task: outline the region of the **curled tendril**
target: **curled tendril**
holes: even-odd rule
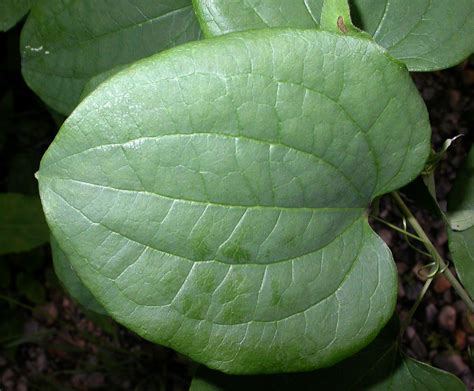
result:
[[[421,254],[430,258],[434,259],[435,258],[431,254],[420,249],[413,245],[409,239],[408,235],[406,234],[408,233],[407,226],[407,222],[405,217],[404,216],[402,221],[403,225],[403,230],[404,238],[406,242],[409,246],[411,248],[417,252]]]

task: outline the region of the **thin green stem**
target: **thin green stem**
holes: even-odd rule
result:
[[[431,284],[434,278],[434,276],[428,279],[427,279],[421,291],[412,307],[411,307],[406,319],[403,322],[400,329],[400,336],[402,336],[405,332],[407,328],[410,324],[415,313],[423,299]]]
[[[24,308],[33,312],[34,308],[19,301],[8,296],[1,294],[0,295],[0,300],[3,300],[12,304],[14,304]]]
[[[388,222],[382,219],[375,216],[371,216],[373,219],[381,223],[386,225],[396,231],[404,235],[424,243],[424,240],[417,236],[412,234],[409,232],[400,228],[395,225]]]
[[[393,192],[391,194],[398,207],[414,230],[423,241],[423,243],[428,251],[436,262],[440,265],[444,275],[451,284],[453,288],[464,302],[469,310],[474,314],[474,303],[461,284],[449,269],[447,264],[441,256],[417,220],[401,197],[398,192]]]

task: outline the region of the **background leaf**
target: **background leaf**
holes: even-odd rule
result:
[[[44,286],[31,275],[25,273],[21,273],[17,275],[16,281],[16,285],[18,292],[26,297],[30,301],[36,304],[41,304],[45,302],[46,296],[46,292]]]
[[[465,287],[468,291],[471,297],[474,297],[474,148],[470,152],[462,169],[458,171],[455,184],[450,194],[448,202],[448,218],[452,228],[448,230],[450,251],[460,279]]]
[[[300,371],[333,364],[369,343],[392,315],[396,297],[396,272],[389,250],[367,224],[366,210],[372,199],[413,179],[422,169],[429,152],[430,129],[426,109],[407,72],[369,40],[314,30],[284,30],[242,33],[187,45],[139,62],[106,81],[83,102],[65,124],[42,161],[39,177],[41,196],[52,231],[82,280],[115,319],[152,341],[172,347],[207,365],[234,373]]]
[[[409,1],[391,0],[352,0],[354,14],[359,15],[357,19],[361,27],[372,35],[376,42],[387,49],[391,55],[405,63],[410,71],[430,71],[447,68],[456,65],[474,52],[474,2],[470,0],[447,1],[443,0],[413,0]]]
[[[202,30],[207,37],[217,36],[232,32],[274,27],[315,28],[319,26],[323,0],[274,0],[270,1],[252,0],[243,1],[235,0],[195,0],[194,5],[197,15],[200,20]]]
[[[13,27],[17,23],[24,17],[31,7],[34,0],[0,0],[0,31],[6,31]]]
[[[269,389],[278,391],[295,390],[356,390],[373,391],[400,390],[461,391],[465,390],[463,383],[453,375],[410,358],[399,351],[397,341],[397,329],[392,321],[371,344],[358,354],[338,364],[332,368],[306,373],[287,375],[259,376],[231,376],[200,367],[191,384],[190,391],[209,391],[258,390]]]
[[[464,165],[457,174],[455,185],[449,195],[448,206],[448,218],[452,229],[458,231],[466,230],[474,225],[474,149],[471,149]]]
[[[106,314],[105,309],[97,301],[89,290],[84,285],[77,275],[75,271],[64,252],[62,251],[54,237],[51,237],[51,246],[53,259],[54,269],[58,278],[68,293],[80,304],[88,310],[101,314]]]
[[[184,42],[198,39],[200,32],[191,4],[191,0],[140,0],[131,2],[127,0],[106,0],[102,1],[90,0],[73,1],[69,0],[39,0],[32,9],[21,35],[22,71],[27,83],[47,104],[60,113],[68,115],[79,102],[82,89],[89,79],[114,67],[132,62]]]
[[[37,197],[11,193],[4,193],[0,195],[0,254],[14,253],[27,251],[48,242],[49,238],[49,231],[45,221],[40,201]]]
[[[391,55],[406,64],[410,71],[429,71],[447,68],[457,64],[474,52],[474,2],[470,0],[458,0],[454,2],[443,0],[351,0],[353,22],[374,37],[375,41],[387,49]],[[323,0],[281,0],[277,2],[270,0],[249,0],[245,2],[222,0],[195,0],[195,5],[201,25],[207,36],[214,36],[236,31],[273,27],[313,28],[319,26]]]

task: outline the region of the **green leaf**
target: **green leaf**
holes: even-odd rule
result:
[[[463,167],[458,173],[455,184],[450,194],[448,202],[448,218],[452,228],[448,230],[449,246],[452,258],[455,264],[457,272],[461,281],[469,293],[471,297],[474,297],[474,147],[470,152],[466,161]]]
[[[454,2],[443,0],[412,0],[408,1],[382,0],[351,0],[353,21],[374,37],[375,41],[388,50],[391,55],[406,64],[410,71],[429,71],[446,68],[456,65],[474,52],[474,2],[470,0],[458,0]],[[317,28],[320,23],[323,0],[248,0],[244,2],[224,0],[194,0],[197,16],[207,37],[238,31],[271,27]],[[337,17],[334,13],[334,24],[330,24],[329,29],[334,31]],[[332,0],[327,3],[331,8],[336,2]],[[345,21],[350,20],[346,16]]]
[[[45,302],[46,296],[46,292],[44,287],[39,281],[35,280],[33,276],[29,274],[24,273],[20,273],[16,279],[16,285],[18,292],[26,297],[27,299],[36,304],[41,304]]]
[[[352,390],[375,391],[397,390],[410,391],[422,390],[439,391],[464,391],[465,387],[461,381],[453,375],[410,358],[399,351],[397,341],[397,330],[391,322],[374,341],[361,352],[329,369],[325,369],[308,373],[288,375],[258,376],[230,376],[200,367],[191,384],[190,391],[209,391],[272,390],[281,391],[304,390]]]
[[[448,218],[452,229],[458,231],[466,230],[474,225],[474,147],[470,152],[464,165],[457,175],[455,184],[449,196],[448,205]]]
[[[66,255],[59,246],[54,237],[51,237],[51,248],[52,252],[54,269],[58,278],[68,293],[80,304],[88,310],[101,314],[106,314],[105,309],[97,301],[89,290],[84,285],[77,275],[77,274],[69,261]]]
[[[69,114],[79,102],[82,90],[89,79],[114,67],[129,63],[185,42],[198,39],[200,32],[191,4],[191,0],[140,0],[136,1],[122,0],[83,0],[79,1],[65,0],[39,0],[32,9],[21,35],[22,63],[22,72],[27,83],[50,107],[63,114]]]
[[[346,34],[350,32],[359,32],[352,24],[350,13],[349,5],[347,0],[323,0],[323,6],[321,12],[321,18],[320,23],[321,29]]]
[[[91,78],[85,85],[82,91],[80,99],[81,101],[84,99],[102,83],[120,71],[131,65],[129,63],[124,65],[120,65],[109,70],[105,72],[99,74]]]
[[[474,52],[474,2],[470,0],[458,0],[454,1],[438,0],[413,0],[407,1],[385,0],[353,0],[354,9],[353,13],[359,15],[360,27],[372,35],[376,42],[387,49],[391,55],[405,63],[410,71],[430,71],[447,68],[456,65]]]
[[[319,27],[322,7],[325,0],[294,0],[290,1],[286,0],[249,0],[245,1],[227,0],[193,0],[194,7],[202,28],[203,32],[206,37],[211,37],[233,32],[274,27],[314,28]]]
[[[455,265],[458,276],[471,297],[474,298],[474,226],[466,230],[458,232],[450,229],[448,231],[449,246],[452,258]]]
[[[26,14],[29,11],[34,0],[0,0],[0,31],[7,31],[19,22]]]
[[[234,373],[301,371],[332,364],[352,354],[370,342],[392,315],[396,298],[396,273],[390,251],[368,226],[366,211],[373,198],[401,186],[417,176],[428,157],[430,129],[426,109],[407,71],[370,40],[315,30],[273,30],[235,34],[186,45],[144,60],[105,81],[72,113],[42,161],[39,176],[41,198],[53,233],[83,282],[115,319],[146,338],[171,347],[211,367]]]
[[[45,221],[40,201],[37,197],[28,196],[14,193],[4,193],[0,195],[0,254],[13,253],[28,251],[49,241],[49,231]]]
[[[0,259],[0,288],[6,288],[10,285],[11,275],[8,263],[2,259]]]

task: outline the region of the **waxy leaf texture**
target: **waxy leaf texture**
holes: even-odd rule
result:
[[[391,321],[370,345],[354,356],[330,368],[306,373],[284,375],[248,376],[229,376],[200,366],[192,382],[190,391],[258,391],[262,390],[283,391],[303,390],[386,391],[416,391],[420,390],[441,391],[465,391],[465,386],[457,377],[447,372],[437,369],[408,357],[401,353],[398,346],[398,328],[395,321]]]
[[[474,52],[474,2],[470,0],[459,0],[453,1],[435,0],[353,0],[348,2],[352,10],[352,17],[358,26],[370,34],[376,42],[387,49],[391,55],[406,64],[410,71],[429,71],[446,68],[456,65]],[[208,37],[237,31],[273,27],[316,28],[320,27],[321,13],[325,0],[247,0],[245,2],[232,0],[194,0],[194,5],[203,30]],[[338,17],[334,16],[334,28]],[[330,5],[335,0],[326,0]]]
[[[50,240],[54,269],[57,276],[64,288],[77,302],[88,310],[101,314],[106,314],[105,309],[100,305],[92,294],[84,285],[73,268],[67,256],[59,246],[55,238],[51,236]]]
[[[234,34],[182,46],[141,61],[107,80],[85,99],[66,122],[43,159],[38,177],[44,210],[55,237],[79,276],[112,317],[149,340],[171,347],[206,365],[230,373],[261,373],[303,371],[331,365],[361,349],[373,339],[393,314],[397,287],[396,270],[389,250],[367,223],[367,210],[374,197],[401,187],[419,174],[429,153],[430,129],[426,109],[406,69],[370,40],[314,30],[273,29]]]

